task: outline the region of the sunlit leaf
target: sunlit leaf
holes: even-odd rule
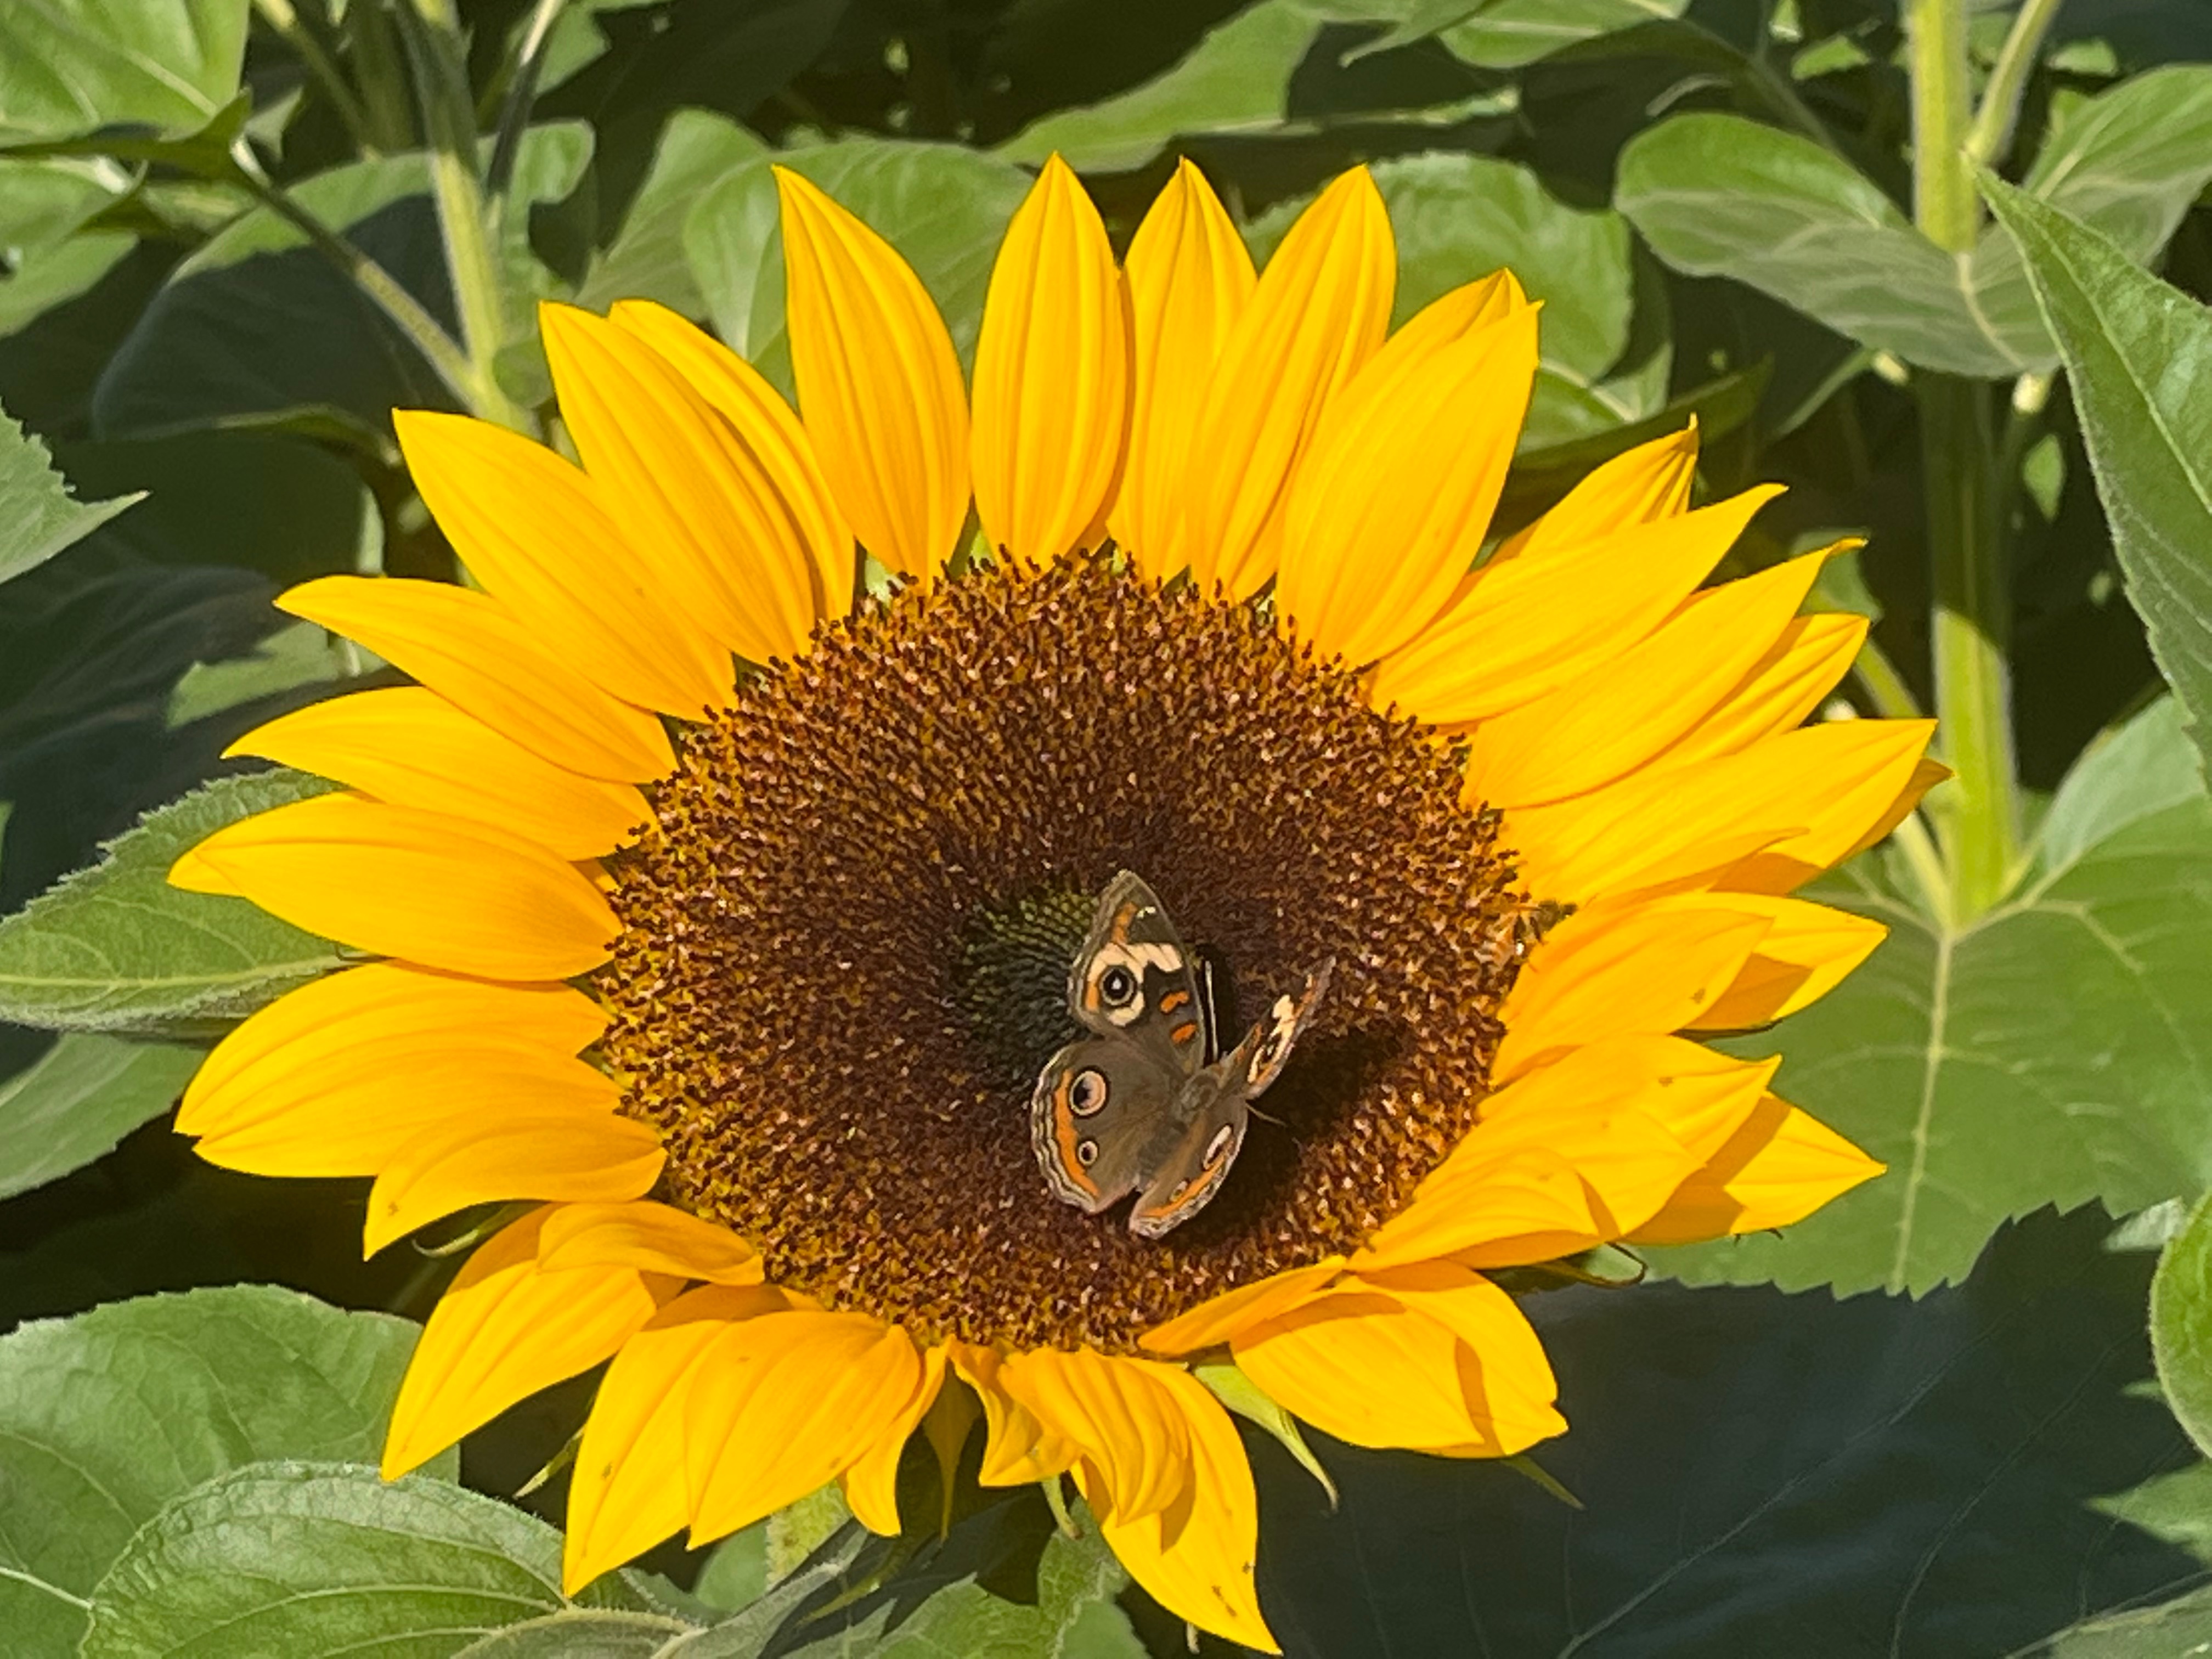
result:
[[[189,1488],[256,1459],[288,1455],[358,1460],[374,1457],[416,1331],[409,1322],[378,1314],[348,1313],[274,1286],[234,1286],[111,1304],[69,1321],[32,1323],[0,1340],[0,1480],[11,1523],[0,1528],[0,1626],[11,1655],[71,1654],[84,1626],[87,1598],[139,1527]]]
[[[202,1051],[185,1046],[136,1042],[95,1034],[70,1032],[25,1071],[0,1082],[0,1199],[43,1184],[94,1160],[114,1146],[126,1133],[170,1109],[198,1065]]]
[[[52,468],[46,446],[0,410],[0,583],[37,566],[111,520],[141,498],[135,495],[94,502],[75,501],[64,479]]]
[[[327,782],[282,770],[222,779],[156,812],[109,845],[103,861],[68,878],[0,924],[0,1018],[54,1029],[161,1035],[203,1035],[246,1014],[289,988],[341,965],[337,947],[282,922],[241,899],[187,892],[168,886],[166,873],[178,857],[216,829],[248,815],[330,789]]]
[[[230,101],[238,87],[247,29],[249,0],[79,0],[74,4],[30,2],[0,7],[0,142],[60,137],[120,125],[177,131],[201,126]]]
[[[2176,1415],[2202,1449],[2212,1455],[2212,1199],[2198,1205],[2183,1231],[2164,1250],[2151,1291],[2151,1333],[2160,1384]]]

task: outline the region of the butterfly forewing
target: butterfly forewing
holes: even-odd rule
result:
[[[1124,1037],[1181,1077],[1194,1074],[1207,1058],[1196,963],[1161,902],[1142,878],[1125,871],[1115,877],[1099,898],[1089,935],[1069,974],[1069,1011],[1079,1022],[1103,1038]]]

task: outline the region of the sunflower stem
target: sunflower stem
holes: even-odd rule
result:
[[[1968,158],[1975,165],[1994,165],[2002,160],[2010,141],[2028,76],[2036,63],[2043,40],[2052,24],[2063,0],[2026,0],[2014,18],[1963,143]]]
[[[453,0],[402,0],[401,13],[428,145],[430,176],[468,368],[466,398],[472,413],[520,431],[532,429],[528,415],[508,398],[498,382],[495,361],[506,333],[503,289],[497,251],[500,226],[496,199],[485,197],[479,173],[475,109],[467,79],[465,47]]]
[[[1060,1536],[1076,1540],[1082,1535],[1069,1510],[1062,1485],[1064,1476],[1056,1474],[1043,1480],[1040,1484]]]
[[[1995,502],[1995,443],[1988,387],[1974,380],[1923,372],[1913,377],[1920,408],[1928,543],[1931,565],[1934,678],[1945,754],[1958,779],[1944,826],[1953,914],[1962,922],[1988,909],[2004,892],[2013,872],[2019,836],[2008,659],[2009,611],[2005,548]],[[1979,231],[1979,207],[1965,143],[1968,122],[1966,0],[1908,0],[1906,16],[1912,83],[1916,224],[1929,240],[1957,258],[1970,254]]]

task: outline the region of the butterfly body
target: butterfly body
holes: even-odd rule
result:
[[[1146,883],[1124,871],[1101,894],[1087,940],[1069,971],[1068,1010],[1088,1032],[1055,1054],[1041,1072],[1032,1098],[1032,1146],[1055,1197],[1093,1214],[1134,1193],[1128,1226],[1140,1237],[1158,1237],[1196,1213],[1219,1192],[1249,1127],[1249,1103],[1274,1081],[1328,982],[1328,962],[1310,975],[1299,996],[1282,996],[1228,1054],[1218,1053],[1209,978]]]

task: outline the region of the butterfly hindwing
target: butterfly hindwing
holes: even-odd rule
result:
[[[1197,1213],[1218,1193],[1244,1141],[1251,1118],[1242,1080],[1260,1031],[1256,1026],[1238,1048],[1184,1083],[1170,1109],[1166,1133],[1157,1139],[1144,1161],[1146,1179],[1132,1208],[1128,1225],[1133,1234],[1156,1239]]]
[[[1094,1214],[1145,1184],[1144,1156],[1159,1138],[1183,1079],[1125,1040],[1084,1037],[1060,1050],[1043,1067],[1032,1096],[1031,1129],[1033,1150],[1056,1197]]]

